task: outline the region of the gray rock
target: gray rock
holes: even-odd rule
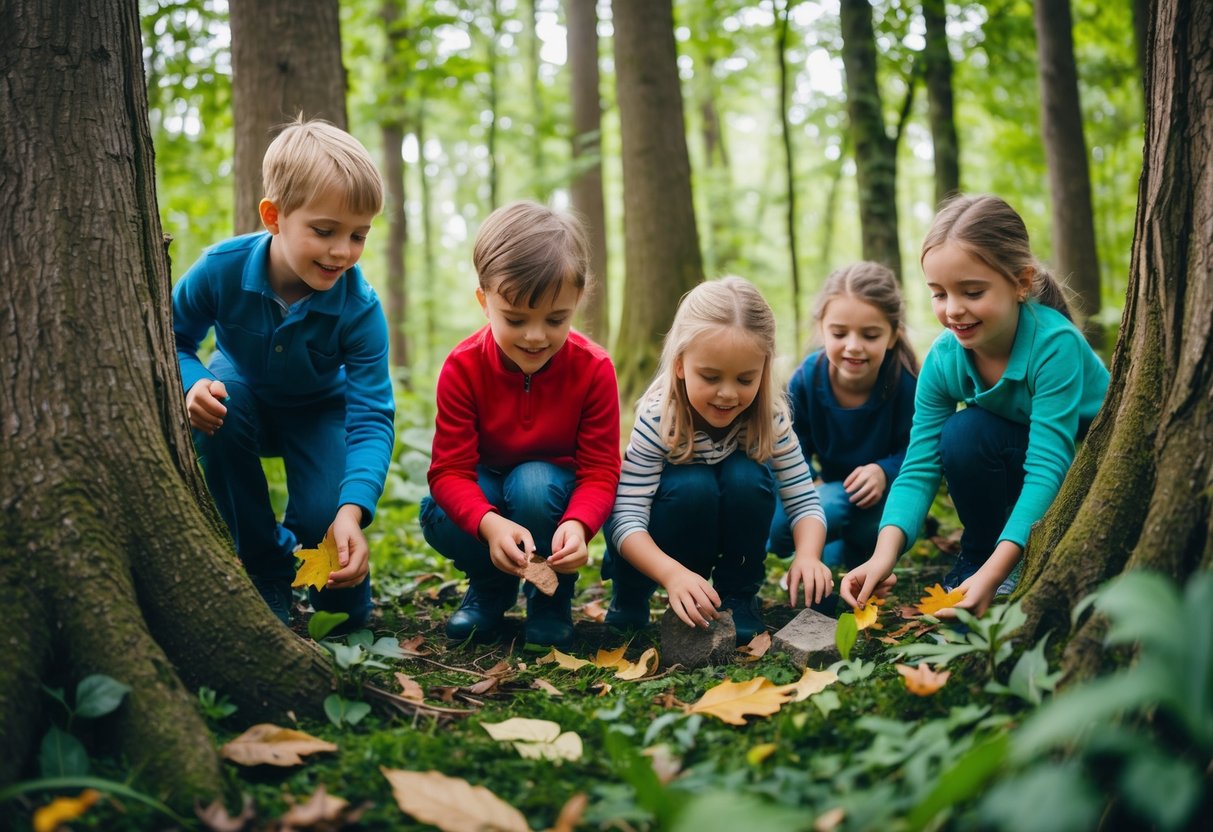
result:
[[[807,666],[812,659],[830,663],[839,658],[835,637],[837,620],[807,607],[772,637],[772,651],[787,653],[796,665]]]
[[[722,609],[719,617],[706,629],[686,626],[671,609],[667,608],[660,621],[660,652],[662,665],[668,667],[677,664],[687,668],[697,668],[710,665],[729,664],[734,660],[736,633],[731,611]]]

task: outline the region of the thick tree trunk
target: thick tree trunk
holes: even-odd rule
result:
[[[1213,7],[1201,0],[1160,0],[1151,33],[1145,163],[1140,183],[1131,273],[1120,337],[1113,354],[1111,385],[1107,400],[1056,501],[1030,540],[1021,592],[1029,615],[1028,635],[1067,633],[1071,605],[1105,580],[1126,570],[1149,568],[1183,580],[1195,570],[1213,568],[1213,363],[1206,359],[1213,346],[1213,252],[1209,231],[1213,226],[1213,80]],[[1104,621],[1094,616],[1081,623],[1068,642],[1064,663],[1071,679],[1087,677],[1101,668]]]
[[[1069,0],[1037,0],[1034,5],[1040,71],[1042,130],[1052,199],[1053,261],[1058,277],[1064,280],[1075,294],[1074,310],[1088,340],[1097,349],[1102,347],[1102,330],[1096,319],[1101,307],[1099,263],[1096,248],[1088,158],[1086,152],[1072,35],[1072,25]]]
[[[896,195],[896,141],[887,134],[877,77],[877,56],[870,0],[841,0],[842,56],[844,64],[848,115],[853,143],[859,199],[863,258],[885,264],[900,278],[901,272]]]
[[[224,784],[215,748],[188,687],[203,683],[232,697],[246,719],[287,711],[319,713],[321,700],[335,683],[326,660],[275,620],[244,575],[201,482],[188,431],[170,326],[168,270],[158,216],[137,3],[84,0],[70,16],[50,0],[12,0],[0,21],[0,69],[7,80],[0,103],[0,285],[6,302],[0,315],[0,471],[0,505],[4,519],[0,568],[7,632],[0,688],[0,783],[31,773],[29,765],[46,724],[40,682],[71,686],[88,673],[105,673],[134,688],[116,715],[117,753],[129,760],[142,788],[179,806],[220,793]]]
[[[572,150],[576,175],[570,185],[570,204],[584,222],[590,249],[590,266],[595,284],[582,308],[582,328],[592,338],[603,345],[609,343],[609,298],[607,276],[606,216],[602,180],[601,147],[601,109],[596,0],[565,0],[568,63],[570,67],[573,128]]]
[[[229,9],[232,44],[232,93],[235,129],[235,231],[239,234],[261,229],[257,208],[262,194],[261,161],[277,127],[303,114],[306,118],[322,118],[346,129],[346,76],[342,61],[337,0],[318,0],[302,3],[292,0],[230,0]]]
[[[947,21],[945,0],[923,0],[922,9],[925,25],[924,72],[928,101],[928,114],[933,146],[935,195],[936,205],[941,204],[950,196],[960,191],[960,174],[959,145],[954,117],[952,65],[946,28]]]
[[[615,352],[621,395],[625,402],[632,401],[644,390],[656,368],[661,338],[670,325],[680,297],[704,277],[694,214],[682,98],[678,75],[671,0],[617,0],[613,2],[615,66],[622,138],[626,283],[625,304]]]

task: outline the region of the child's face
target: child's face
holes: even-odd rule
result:
[[[331,289],[344,272],[353,267],[361,256],[374,214],[356,214],[347,208],[341,193],[329,190],[316,199],[284,215],[271,201],[263,199],[260,207],[263,224],[274,236],[270,249],[271,286],[284,300],[292,301],[312,292],[323,292]]]
[[[494,290],[487,292],[478,288],[476,294],[488,320],[495,341],[509,362],[525,374],[529,375],[541,369],[564,345],[567,340],[573,317],[581,296],[581,291],[567,282],[563,282],[558,293],[545,295],[534,309],[527,304],[525,299],[519,299],[516,305]]]
[[[985,356],[1003,358],[1009,355],[1014,342],[1018,321],[1019,307],[1030,286],[1030,274],[1022,274],[1018,286],[955,243],[947,243],[930,251],[923,259],[922,265],[931,294],[933,311],[942,325],[953,333],[962,346]]]
[[[836,378],[854,389],[870,389],[874,386],[887,351],[892,348],[896,335],[887,317],[873,305],[850,295],[842,294],[830,300],[823,311],[820,323],[826,357]]]
[[[751,335],[735,328],[727,328],[710,337],[700,338],[675,361],[674,369],[677,377],[683,380],[691,407],[707,425],[716,428],[727,428],[751,405],[758,394],[766,361],[766,355]]]

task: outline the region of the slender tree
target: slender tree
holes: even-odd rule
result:
[[[567,52],[570,69],[573,128],[572,146],[575,174],[570,187],[570,202],[585,224],[590,248],[590,267],[595,279],[595,285],[583,306],[582,326],[586,333],[600,343],[609,343],[609,297],[607,277],[607,247],[605,203],[603,191],[601,156],[601,107],[596,0],[564,0],[567,28]]]
[[[347,128],[345,71],[342,62],[338,7],[338,0],[313,0],[304,4],[293,0],[230,0],[229,10],[232,45],[232,91],[235,131],[235,233],[247,233],[262,228],[257,207],[262,196],[261,161],[277,127],[302,114],[307,118],[324,118],[342,128]]]
[[[694,214],[682,97],[679,82],[671,0],[613,0],[615,70],[622,137],[626,286],[622,323],[614,352],[624,402],[638,397],[655,371],[661,338],[673,318],[679,298],[704,277]]]
[[[935,195],[936,205],[942,204],[947,197],[960,191],[960,152],[954,116],[953,75],[947,30],[946,0],[922,0],[922,10],[925,26],[924,77],[928,101],[928,115],[933,146]]]
[[[1089,172],[1073,47],[1071,14],[1069,0],[1037,0],[1034,5],[1040,72],[1042,129],[1052,201],[1053,265],[1075,295],[1075,310],[1089,342],[1098,349],[1102,346],[1102,330],[1096,319],[1101,307],[1100,276],[1096,244]]]
[[[795,342],[799,343],[802,335],[801,314],[801,283],[798,252],[796,197],[795,156],[788,114],[789,87],[790,83],[786,52],[788,46],[791,10],[796,0],[776,0],[776,47],[779,84],[779,120],[784,153],[786,196],[786,230],[788,242]]]
[[[391,361],[395,368],[408,368],[412,365],[407,325],[409,302],[406,266],[406,249],[408,241],[405,176],[402,148],[405,137],[405,79],[404,52],[408,39],[408,26],[401,19],[401,0],[383,0],[380,13],[387,35],[387,42],[384,60],[388,82],[380,124],[383,147],[383,172],[386,188],[385,212],[388,218],[387,277],[388,316]],[[402,375],[406,389],[411,388],[411,374],[407,372]]]
[[[243,571],[203,484],[194,456],[171,333],[169,271],[159,221],[137,1],[80,0],[69,15],[52,0],[10,0],[0,19],[0,223],[0,288],[7,300],[0,318],[0,410],[2,421],[0,500],[4,518],[0,573],[8,638],[0,671],[0,783],[28,774],[44,725],[42,683],[69,688],[88,674],[104,673],[133,688],[113,718],[114,755],[129,760],[142,789],[181,807],[219,794],[225,782],[213,741],[189,688],[204,684],[232,698],[245,719],[305,712],[319,716],[321,700],[336,684],[326,658],[275,620]]]
[[[1157,0],[1149,37],[1148,102],[1144,167],[1140,181],[1130,279],[1119,339],[1113,352],[1111,385],[1105,402],[1053,506],[1030,539],[1021,591],[1029,616],[1028,635],[1068,632],[1072,604],[1111,576],[1130,570],[1153,569],[1183,581],[1196,570],[1213,568],[1213,373],[1213,363],[1205,359],[1213,347],[1208,311],[1213,303],[1213,248],[1209,244],[1209,229],[1213,227],[1213,114],[1207,93],[1213,80],[1213,18],[1203,0]],[[1100,617],[1086,617],[1069,637],[1063,664],[1072,679],[1092,675],[1108,659],[1100,648],[1106,624]]]

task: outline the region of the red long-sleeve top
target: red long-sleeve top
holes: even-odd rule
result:
[[[461,529],[476,537],[482,516],[498,508],[489,502],[477,483],[477,465],[506,469],[528,461],[545,461],[576,471],[576,484],[561,521],[576,519],[586,527],[588,536],[595,535],[612,510],[620,473],[619,429],[620,421],[617,382],[613,364],[605,350],[577,332],[571,332],[566,343],[542,369],[529,376],[507,366],[487,325],[457,345],[446,360],[438,378],[436,427],[428,478],[432,498]]]

